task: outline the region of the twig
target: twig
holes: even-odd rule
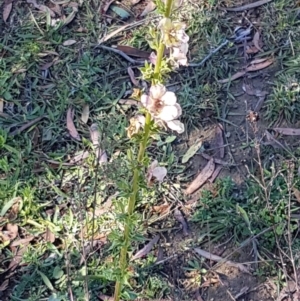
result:
[[[259,1],[245,5],[238,7],[225,8],[226,11],[236,12],[240,12],[246,10],[258,7],[263,5],[272,1],[273,0],[261,0]]]
[[[135,60],[133,59],[123,52],[117,49],[111,47],[100,45],[96,47],[101,48],[102,48],[102,49],[110,51],[120,55],[121,56],[131,63],[133,64],[137,64],[142,65],[144,64],[144,61]]]
[[[192,67],[199,67],[203,65],[204,65],[205,62],[212,57],[212,55],[219,51],[222,48],[226,45],[227,45],[229,41],[227,40],[226,40],[216,48],[209,53],[201,62],[197,63],[192,63],[187,66]]]

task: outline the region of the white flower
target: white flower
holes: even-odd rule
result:
[[[159,182],[159,183],[163,182],[164,179],[167,174],[167,169],[164,167],[159,167],[158,165],[158,161],[156,160],[154,160],[149,167],[147,171],[147,184],[150,185],[152,184],[153,180],[153,179]]]
[[[143,94],[141,97],[141,101],[143,105],[150,113],[157,123],[163,122],[165,124],[171,129],[180,133],[184,133],[184,126],[177,118],[181,116],[182,110],[180,106],[177,102],[177,98],[175,93],[166,90],[166,87],[158,84],[151,87],[149,95]]]
[[[182,44],[187,44],[189,40],[189,36],[185,33],[186,24],[179,22],[173,22],[168,18],[164,18],[160,21],[158,26],[162,33],[162,36],[164,43],[168,48],[173,47],[177,47],[181,45]]]
[[[185,47],[180,47],[178,48],[176,47],[172,49],[174,51],[171,54],[171,59],[173,59],[175,63],[176,66],[180,65],[187,66],[188,62],[186,54],[187,54],[187,51],[184,51],[189,48]],[[189,44],[185,44],[183,45],[187,45]]]

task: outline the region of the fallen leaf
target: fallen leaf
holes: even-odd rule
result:
[[[161,205],[153,206],[152,208],[154,212],[162,214],[168,211],[170,211],[170,209],[172,205],[171,205],[166,202],[167,203],[165,203]]]
[[[2,291],[3,292],[7,290],[9,283],[9,279],[5,279],[7,280],[4,280],[2,284],[0,286],[0,293]]]
[[[218,165],[220,166],[217,166],[212,175],[208,180],[210,183],[213,183],[219,174],[223,167],[224,166]]]
[[[4,1],[3,10],[3,20],[6,24],[7,19],[8,19],[12,9],[12,7],[13,3],[12,5],[13,0],[8,0],[10,1]]]
[[[251,62],[249,66],[246,68],[246,72],[252,72],[260,70],[265,68],[269,66],[274,63],[274,59],[272,58],[266,60],[265,61],[259,62]]]
[[[249,54],[255,54],[259,52],[259,50],[254,46],[248,46],[246,49],[246,53]]]
[[[236,73],[229,78],[222,80],[217,81],[220,83],[226,83],[230,81],[232,81],[241,77],[245,75],[247,71],[248,72],[252,72],[260,70],[265,68],[269,66],[274,63],[274,59],[272,58],[266,58],[262,59],[257,59],[251,62],[250,63],[246,68],[244,71],[240,71]]]
[[[253,39],[253,43],[256,48],[260,51],[262,52],[264,51],[260,48],[259,44],[260,36],[260,34],[258,30],[254,35]]]
[[[73,120],[74,114],[74,108],[73,110],[70,106],[67,112],[67,128],[71,137],[79,141],[81,141],[81,140],[76,128],[75,127]]]
[[[204,185],[207,180],[211,177],[215,169],[215,165],[214,160],[212,157],[208,162],[207,164],[199,174],[186,189],[185,194],[191,194]]]
[[[129,67],[128,66],[127,71],[132,83],[136,86],[139,86],[139,84],[135,77],[134,73],[131,67]]]
[[[120,99],[119,102],[119,104],[125,105],[132,106],[134,105],[139,107],[141,106],[141,102],[138,101],[133,99]]]
[[[155,9],[156,8],[156,4],[152,1],[150,0],[147,5],[143,11],[140,15],[140,17],[144,17],[145,16]]]
[[[292,188],[293,192],[298,202],[300,203],[300,192],[297,188],[293,187]]]
[[[12,134],[12,136],[20,134],[20,133],[28,128],[32,127],[34,124],[38,122],[44,118],[44,116],[39,116],[41,117],[38,117],[26,123],[18,129],[17,129],[10,133],[11,136]]]
[[[16,247],[21,245],[24,246],[28,245],[28,243],[34,239],[34,236],[29,236],[29,237],[22,239],[17,240],[11,243],[10,246],[12,247]]]
[[[78,154],[72,157],[69,162],[72,164],[74,164],[80,161],[85,159],[89,156],[89,152],[88,151],[85,151],[81,152]]]
[[[182,162],[183,164],[189,161],[190,159],[191,158],[199,151],[201,147],[203,142],[202,140],[199,140],[197,141],[191,146],[189,148],[182,158]]]
[[[65,43],[64,41],[62,45],[65,46],[70,46],[76,43],[76,40],[70,39],[68,40],[65,41]]]
[[[194,248],[194,251],[199,255],[203,257],[212,261],[218,262],[222,262],[227,265],[232,266],[239,269],[242,272],[246,272],[244,273],[250,274],[250,273],[246,266],[240,263],[236,263],[228,260],[219,256],[218,256],[206,251],[199,248]]]
[[[55,236],[48,227],[47,227],[46,231],[43,236],[43,237],[45,240],[46,241],[52,243],[55,241]]]
[[[131,5],[135,5],[139,3],[141,0],[131,0]]]
[[[158,236],[157,234],[153,239],[149,241],[146,245],[133,256],[131,260],[135,260],[142,257],[146,256],[152,249],[155,244],[157,243],[160,238],[159,234]]]
[[[300,129],[288,128],[273,128],[273,130],[283,135],[290,135],[295,136],[300,135]]]
[[[3,113],[4,105],[4,99],[0,97],[0,113]]]
[[[6,231],[9,233],[7,233],[10,239],[10,240],[14,240],[18,235],[18,225],[9,223],[6,226]]]
[[[25,1],[29,4],[32,4],[35,8],[39,10],[50,14],[50,16],[54,18],[55,17],[55,13],[48,7],[44,5],[37,4],[36,0],[27,0]]]
[[[184,236],[188,236],[189,234],[188,226],[186,221],[182,213],[179,209],[176,208],[174,211],[174,217],[177,221],[181,223],[182,227],[183,233]]]
[[[86,104],[83,106],[81,118],[82,122],[86,124],[88,122],[89,116],[89,106],[90,105]]]
[[[148,59],[151,53],[147,51],[140,50],[137,48],[129,46],[121,45],[116,45],[111,47],[121,51],[126,54],[133,57]]]
[[[72,8],[72,12],[66,17],[62,18],[62,19],[64,26],[65,26],[72,22],[75,17],[77,12],[78,12],[78,3],[72,2],[71,2],[67,5]]]
[[[227,83],[227,82],[235,80],[245,75],[246,73],[246,71],[240,71],[236,73],[229,78],[217,81],[220,83]]]
[[[224,146],[223,133],[223,128],[221,124],[218,124],[215,130],[216,148],[218,149],[216,153],[215,152],[215,157],[220,158],[224,158],[225,152]]]

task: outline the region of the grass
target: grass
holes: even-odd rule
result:
[[[126,110],[117,103],[132,86],[127,74],[127,62],[117,55],[95,48],[98,39],[114,26],[106,28],[101,16],[93,12],[101,3],[86,1],[80,6],[75,18],[69,25],[55,29],[47,24],[47,15],[39,12],[26,4],[15,3],[7,25],[0,19],[0,96],[5,108],[0,114],[1,131],[0,136],[0,233],[5,233],[8,224],[18,225],[17,237],[13,239],[5,237],[0,239],[0,268],[7,280],[8,289],[3,290],[1,297],[7,300],[69,300],[70,290],[76,300],[98,300],[98,294],[112,295],[114,282],[118,276],[117,247],[122,243],[120,235],[123,206],[131,176],[128,172],[130,164],[126,159],[126,153],[129,148],[136,150],[126,136],[127,121],[134,113],[132,108]],[[213,191],[204,192],[200,205],[193,215],[193,222],[206,231],[210,229],[211,239],[217,241],[227,233],[233,234],[236,247],[267,228],[273,228],[257,238],[259,255],[265,260],[257,273],[266,277],[276,275],[278,264],[272,257],[280,248],[297,262],[300,244],[296,227],[296,221],[292,216],[298,209],[291,187],[300,189],[296,166],[293,170],[292,182],[287,181],[291,176],[286,160],[282,160],[275,166],[262,166],[263,173],[251,170],[252,177],[242,194],[236,195],[235,185],[227,179],[216,184]],[[259,9],[264,18],[261,24],[265,46],[278,60],[278,71],[265,105],[265,116],[270,124],[282,119],[292,124],[299,118],[299,19],[292,2],[277,1]],[[174,86],[183,109],[183,119],[189,131],[206,126],[210,121],[204,116],[208,110],[215,112],[213,118],[219,116],[229,88],[221,86],[216,81],[236,72],[239,61],[236,54],[229,50],[230,45],[215,54],[202,68],[185,68],[173,74],[169,84]],[[149,150],[149,160],[155,158],[169,169],[168,181],[156,189],[143,188],[136,218],[136,235],[132,243],[134,251],[145,245],[145,240],[160,227],[173,228],[174,221],[171,215],[160,220],[153,213],[153,206],[166,202],[174,207],[183,197],[180,188],[190,171],[181,163],[176,146],[185,136],[178,138],[169,134],[158,136]],[[219,3],[212,1],[199,7],[197,3],[178,11],[178,17],[188,23],[188,33],[191,38],[191,57],[193,62],[198,62],[231,35],[239,19],[239,14],[226,15],[217,9]],[[123,299],[150,298],[166,298],[174,293],[164,267],[154,265],[156,258],[153,253],[146,257],[131,263],[129,284],[123,294]],[[110,162],[104,166],[98,166],[90,141],[89,126],[97,122],[101,136],[101,147],[109,153]],[[147,50],[147,24],[121,34],[120,43]],[[80,142],[71,139],[66,128],[66,113],[70,106],[75,108],[75,125],[82,138]],[[74,166],[66,165],[72,156],[85,150],[89,151],[89,157]],[[185,268],[197,271],[195,278],[201,279],[201,266],[194,257]],[[7,268],[18,251],[22,258],[13,276]],[[16,249],[11,246],[12,242],[32,237],[31,241]],[[80,118],[85,105],[89,106],[89,120],[86,125]],[[67,4],[62,9],[67,16],[73,11]],[[265,159],[273,151],[265,147],[262,151]],[[63,42],[72,39],[77,42],[73,45],[64,47]],[[100,212],[111,200],[112,204],[104,215]],[[292,255],[290,251],[289,231],[292,236],[293,246]],[[40,116],[41,120],[21,129]],[[108,44],[119,42],[115,36]],[[111,197],[118,191],[124,191],[117,197]],[[283,258],[290,265],[290,258]],[[79,32],[81,27],[88,32]]]

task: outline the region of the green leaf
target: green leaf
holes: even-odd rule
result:
[[[50,281],[48,277],[43,273],[37,270],[37,272],[41,277],[43,281],[48,288],[49,289],[52,291],[54,291],[55,290]]]
[[[1,211],[1,216],[4,216],[8,210],[12,207],[16,200],[16,198],[12,198],[11,200],[4,205]]]
[[[246,223],[248,228],[250,229],[248,230],[251,230],[250,221],[247,214],[245,210],[237,204],[236,205],[237,211],[240,215],[241,213],[241,215]]]
[[[191,157],[192,157],[198,152],[202,145],[202,140],[198,140],[196,143],[191,146],[185,154],[182,159],[182,163],[184,163],[188,162]]]
[[[114,5],[112,5],[111,4],[110,9],[114,12],[120,17],[122,18],[120,19],[127,19],[132,15],[129,12],[122,8]]]
[[[64,274],[63,270],[60,268],[60,267],[56,266],[53,271],[53,278],[58,279],[60,279]]]

